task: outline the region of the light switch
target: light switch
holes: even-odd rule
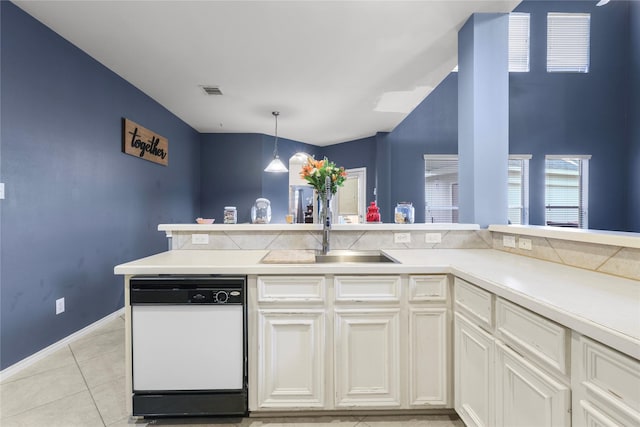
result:
[[[425,243],[441,243],[442,239],[442,234],[440,233],[426,233],[425,236]]]
[[[4,183],[0,183],[0,200],[3,199],[5,199],[5,185]]]
[[[507,235],[503,236],[503,246],[506,247],[516,248],[516,243],[515,236],[511,235]]]

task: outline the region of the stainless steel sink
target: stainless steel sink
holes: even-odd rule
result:
[[[321,254],[316,255],[315,258],[316,263],[396,263],[397,261],[378,251],[357,251],[338,250],[329,252],[325,255]]]

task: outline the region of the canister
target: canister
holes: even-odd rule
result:
[[[410,224],[414,223],[414,218],[415,212],[414,208],[411,203],[407,202],[401,202],[396,205],[395,211],[395,215],[394,217],[395,223],[405,223]]]
[[[226,206],[224,209],[224,224],[236,224],[237,222],[237,210],[235,206]]]

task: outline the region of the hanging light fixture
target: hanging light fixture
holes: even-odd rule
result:
[[[266,172],[277,173],[288,172],[288,169],[280,159],[278,155],[278,144],[277,121],[279,112],[275,111],[271,113],[275,118],[275,139],[273,156],[273,160],[269,164],[264,170]]]

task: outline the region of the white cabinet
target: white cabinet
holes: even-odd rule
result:
[[[325,370],[325,317],[324,310],[302,310],[295,312],[287,310],[259,310],[258,326],[258,370],[261,374],[257,378],[259,408],[321,408],[325,407],[324,396]]]
[[[449,349],[449,310],[445,307],[437,308],[409,307],[409,405],[413,407],[422,407],[436,405],[445,406],[449,404],[450,377],[449,370],[451,353]]]
[[[266,276],[257,278],[251,276],[248,282],[249,288],[249,389],[250,393],[249,410],[322,409],[326,407],[327,343],[327,316],[325,308],[325,278],[321,276]]]
[[[323,410],[344,410],[439,409],[452,407],[452,400],[450,279],[445,275],[379,275],[283,276],[249,276],[249,407],[250,411]]]
[[[537,426],[571,426],[571,393],[568,372],[568,329],[510,302],[496,297],[490,293],[460,279],[455,280],[455,329],[454,360],[455,382],[455,408],[467,426]]]
[[[570,390],[568,386],[550,376],[537,366],[505,346],[500,341],[496,341],[496,384],[495,425],[500,427],[527,426],[545,427],[556,426],[571,426],[570,399]]]
[[[468,427],[494,427],[494,404],[493,392],[494,388],[494,341],[493,337],[460,314],[456,312],[454,327],[454,367],[455,409],[459,415]]]
[[[400,407],[400,350],[399,309],[355,309],[353,310],[335,310],[335,369],[336,407],[370,406],[383,407]]]
[[[572,376],[573,404],[573,424],[579,426],[640,426],[640,361],[633,359],[578,333],[574,332],[572,338],[572,362],[571,366]]]

